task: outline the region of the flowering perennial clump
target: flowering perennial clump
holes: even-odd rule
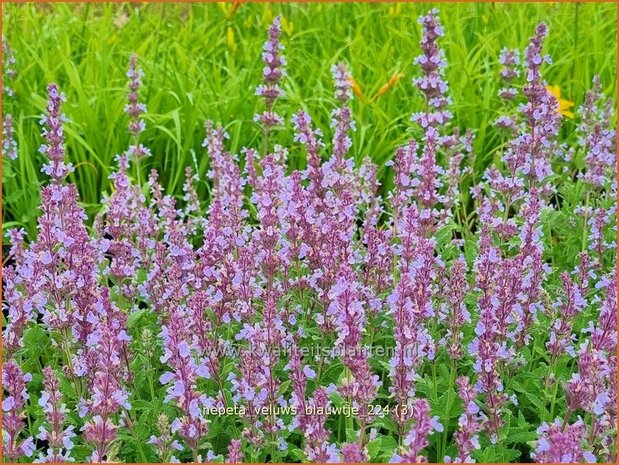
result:
[[[613,175],[616,147],[613,106],[597,77],[578,114],[575,142],[566,145],[561,138],[562,117],[557,99],[548,89],[541,71],[551,60],[542,49],[547,27],[540,23],[524,51],[502,49],[497,67],[504,106],[496,122],[506,138],[493,162],[479,173],[473,171],[475,127],[462,131],[453,122],[439,16],[435,9],[419,19],[422,33],[414,85],[424,104],[411,116],[416,135],[396,150],[388,168],[393,175],[393,188],[382,193],[375,164],[358,158],[354,145],[354,79],[345,62],[332,65],[334,92],[331,129],[316,128],[307,109],[286,116],[277,102],[285,98],[286,78],[281,16],[272,21],[264,47],[262,83],[255,89],[265,108],[254,120],[263,130],[258,145],[230,154],[225,130],[207,119],[203,144],[208,161],[209,199],[198,196],[198,175],[188,167],[181,198],[166,194],[155,171],[142,181],[139,161],[152,153],[140,143],[146,107],[139,99],[144,76],[135,54],[129,59],[127,116],[130,145],[116,158],[117,166],[92,227],[69,178],[74,169],[65,142],[64,95],[56,84],[48,84],[41,146],[48,183],[43,187],[37,237],[15,228],[6,232],[10,243],[3,275],[3,455],[11,461],[174,462],[473,462],[477,461],[616,462],[617,410],[616,182]],[[3,156],[17,158],[12,116],[3,118]],[[10,97],[16,62],[4,37],[5,95]],[[275,144],[273,130],[284,131],[290,121],[294,146]],[[306,154],[305,168],[291,171],[286,161],[295,150]],[[566,259],[557,262],[553,247],[564,247]],[[567,235],[555,219],[570,223]]]

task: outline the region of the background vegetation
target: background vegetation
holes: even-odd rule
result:
[[[73,176],[89,215],[98,210],[100,197],[112,187],[108,176],[115,168],[114,156],[128,147],[127,117],[123,112],[127,88],[126,68],[130,53],[137,52],[146,74],[142,100],[148,104],[147,129],[140,140],[155,154],[141,165],[145,172],[156,167],[169,193],[181,194],[185,165],[194,165],[202,182],[200,193],[206,197],[208,161],[202,148],[204,119],[209,118],[223,123],[230,135],[230,148],[235,151],[259,142],[260,132],[252,117],[263,103],[253,95],[263,70],[260,55],[267,25],[275,14],[283,14],[288,75],[285,85],[287,98],[277,104],[281,113],[287,117],[304,106],[330,139],[329,114],[333,106],[330,66],[341,59],[349,63],[366,99],[356,98],[353,105],[358,129],[354,136],[353,153],[359,159],[368,155],[382,167],[379,174],[387,187],[391,182],[383,165],[409,136],[409,116],[422,102],[410,81],[419,71],[411,62],[419,52],[420,27],[415,18],[433,6],[429,4],[5,4],[2,15],[4,33],[15,52],[17,74],[14,99],[4,98],[4,110],[14,114],[20,158],[3,164],[3,226],[23,226],[33,235],[38,211],[42,156],[37,150],[41,143],[39,120],[45,104],[46,83],[57,81],[68,97],[64,109],[70,120],[67,129],[69,158],[77,168]],[[616,95],[617,18],[615,4],[578,4],[548,3],[528,4],[469,3],[439,5],[446,34],[441,43],[446,52],[456,125],[475,129],[475,174],[479,177],[503,141],[492,125],[498,114],[498,57],[502,46],[523,48],[538,22],[546,21],[551,31],[544,47],[554,60],[544,71],[548,84],[559,85],[563,98],[580,105],[595,73],[600,75],[606,94]],[[276,136],[291,149],[292,168],[305,165],[304,149],[296,149],[287,130]],[[375,93],[398,71],[405,76],[386,93],[373,100]],[[576,122],[567,118],[562,128],[568,141]]]

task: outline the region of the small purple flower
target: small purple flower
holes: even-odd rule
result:
[[[175,451],[182,451],[183,447],[178,441],[174,439],[174,435],[171,429],[167,415],[162,413],[157,416],[157,428],[160,432],[160,436],[151,436],[147,443],[153,446],[157,455],[161,460],[163,462],[177,462],[178,460],[173,455]]]

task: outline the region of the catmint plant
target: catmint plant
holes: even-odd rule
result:
[[[541,22],[523,51],[506,47],[483,63],[498,67],[499,92],[484,104],[495,113],[493,127],[461,128],[458,116],[466,102],[451,103],[447,62],[452,45],[435,9],[420,17],[420,52],[398,51],[418,68],[409,102],[413,125],[386,165],[375,164],[362,143],[373,130],[371,113],[386,100],[352,99],[360,94],[348,63],[355,63],[354,48],[344,48],[330,69],[334,92],[325,96],[330,127],[320,128],[321,111],[305,100],[286,118],[278,105],[286,86],[282,39],[293,27],[286,17],[263,16],[269,25],[262,55],[262,82],[256,90],[261,110],[254,119],[264,131],[257,143],[238,148],[230,126],[205,117],[203,151],[175,176],[152,169],[142,183],[146,117],[141,64],[150,69],[147,55],[129,57],[127,106],[129,146],[116,156],[100,205],[82,205],[79,194],[80,171],[65,137],[64,95],[56,84],[49,84],[42,126],[43,184],[35,234],[18,227],[7,230],[3,261],[3,455],[12,462],[304,462],[449,462],[615,462],[617,409],[616,182],[613,177],[616,136],[613,101],[604,95],[602,77],[596,77],[573,122],[563,126],[562,101],[546,85],[543,71],[552,63],[541,47],[549,29]],[[7,114],[3,120],[3,155],[16,158],[15,119]],[[12,97],[13,58],[4,37],[5,98]],[[223,6],[230,29],[237,6]],[[493,137],[475,140],[484,131]]]

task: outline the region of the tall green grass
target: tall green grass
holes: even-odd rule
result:
[[[277,107],[287,117],[300,108],[305,108],[330,139],[329,116],[333,101],[330,66],[341,59],[349,63],[365,95],[370,97],[398,70],[406,74],[396,87],[372,102],[356,99],[353,106],[357,121],[353,153],[359,159],[369,155],[380,167],[379,175],[386,186],[391,182],[383,163],[392,158],[395,148],[411,136],[409,116],[420,107],[421,99],[409,81],[419,72],[411,62],[419,52],[420,29],[416,18],[434,5],[430,4],[316,4],[242,4],[230,18],[226,17],[231,5],[205,4],[3,4],[3,30],[14,50],[17,61],[16,98],[4,101],[5,110],[14,113],[20,154],[16,161],[3,163],[3,221],[6,226],[21,226],[34,233],[40,187],[42,156],[37,150],[41,142],[39,120],[45,104],[46,84],[57,81],[68,97],[64,109],[71,121],[66,126],[69,159],[77,166],[71,180],[76,182],[88,213],[96,213],[101,195],[110,189],[109,175],[115,168],[114,156],[128,147],[127,118],[123,111],[126,95],[126,68],[129,55],[136,51],[146,74],[143,99],[148,105],[147,128],[141,140],[155,155],[142,163],[142,170],[158,169],[167,192],[181,194],[185,165],[193,165],[203,181],[209,164],[202,147],[204,119],[223,123],[230,135],[229,147],[234,152],[258,142],[260,132],[252,117],[263,106],[253,92],[261,77],[260,53],[268,23],[274,15],[283,14],[288,23],[284,37],[288,62],[287,97]],[[498,100],[498,56],[503,46],[524,48],[538,21],[546,21],[551,31],[544,45],[555,62],[544,69],[547,82],[561,86],[562,96],[580,105],[595,73],[600,75],[607,94],[616,95],[617,18],[615,4],[540,4],[459,3],[439,5],[446,34],[441,43],[446,51],[455,125],[475,129],[475,166],[478,177],[503,143],[492,123],[503,108]],[[293,143],[290,131],[280,131],[274,138],[290,147],[291,167],[305,166],[304,151]],[[568,142],[575,122],[566,119],[563,130]],[[234,30],[234,44],[228,40],[227,28]],[[200,193],[207,196],[206,180]]]

